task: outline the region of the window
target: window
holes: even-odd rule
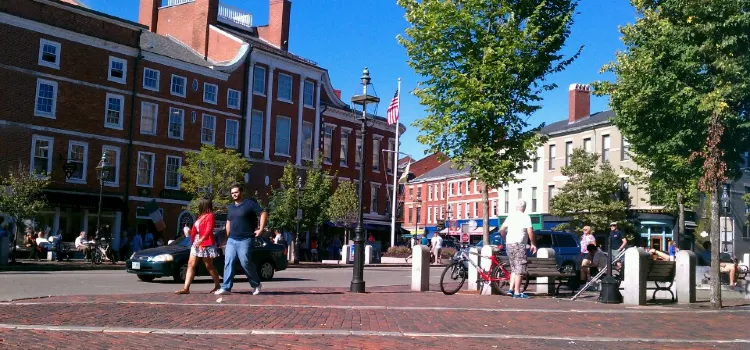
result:
[[[565,147],[565,166],[569,166],[571,163],[572,156],[573,150],[573,142],[571,141],[567,141]]]
[[[517,199],[519,200],[523,199],[523,192],[522,188],[518,188],[517,191]]]
[[[141,107],[141,112],[140,133],[143,134],[156,135],[157,131],[157,125],[158,105],[152,103],[146,102],[142,102]]]
[[[550,145],[549,148],[549,170],[555,170],[555,162],[556,152],[555,145]]]
[[[553,185],[549,185],[548,188],[548,206],[551,206],[551,202],[554,197],[555,186]]]
[[[408,220],[409,222],[413,222],[413,208],[410,207],[408,213]]]
[[[564,248],[570,248],[577,247],[577,245],[576,241],[571,234],[558,234],[553,236],[557,244],[557,247]]]
[[[421,185],[416,188],[417,190],[417,198],[421,200],[422,196],[422,187]]]
[[[478,203],[480,202],[474,202],[474,213],[475,217],[479,217],[479,210]]]
[[[126,60],[110,56],[109,61],[109,67],[108,80],[119,83],[124,84],[126,83],[127,64]]]
[[[361,163],[362,157],[362,140],[361,135],[357,135],[356,141],[355,144],[355,157],[356,167],[359,168]]]
[[[108,177],[104,179],[104,185],[112,187],[119,187],[119,174],[120,158],[119,160],[120,149],[119,147],[109,146],[102,146],[102,153],[107,154],[107,165],[112,167]]]
[[[32,165],[31,168],[34,174],[41,175],[46,175],[51,173],[52,165],[53,143],[54,139],[50,137],[34,135],[32,137],[31,161]]]
[[[602,161],[609,161],[610,159],[609,155],[610,145],[610,136],[608,135],[603,135],[602,138],[602,153],[601,158],[602,156]]]
[[[303,122],[302,131],[303,136],[302,145],[302,159],[308,160],[312,160],[313,156],[313,124],[309,122]]]
[[[169,116],[168,137],[174,139],[178,139],[182,140],[184,136],[184,110],[176,108],[170,108]]]
[[[416,210],[416,221],[418,224],[421,220],[421,207],[417,207]]]
[[[506,214],[509,213],[509,190],[505,190],[504,193],[504,211]]]
[[[621,159],[621,160],[625,161],[631,159],[629,152],[630,152],[630,145],[626,138],[624,136],[622,139]]]
[[[60,52],[61,48],[60,43],[47,40],[43,39],[40,39],[40,46],[39,51],[38,64],[44,66],[56,69],[60,69]]]
[[[537,149],[532,160],[532,168],[534,173],[538,172],[538,167],[539,159],[541,158],[539,154],[540,153],[540,149]]]
[[[457,212],[457,219],[461,219],[462,213],[462,205],[459,203],[458,202],[456,206]]]
[[[343,166],[348,166],[348,147],[349,143],[348,140],[350,133],[349,131],[346,131],[342,129],[341,134],[341,138],[340,161],[340,165]]]
[[[184,77],[179,76],[175,75],[172,75],[171,80],[171,94],[176,96],[185,97],[186,95],[186,78]]]
[[[154,164],[154,160],[155,156],[154,153],[146,152],[138,152],[137,179],[137,186],[153,187]]]
[[[255,65],[253,72],[253,94],[266,95],[266,69],[263,67]]]
[[[379,165],[380,167],[380,158],[381,148],[380,150],[381,143],[381,139],[375,138],[373,138],[372,160],[372,171],[377,172],[381,171],[380,170]]]
[[[291,119],[287,117],[283,117],[279,116],[276,122],[275,145],[275,149],[274,151],[276,155],[290,156],[290,141]]]
[[[387,196],[386,199],[385,215],[388,216],[390,216],[392,210],[391,205],[391,201],[389,196]]]
[[[536,212],[537,210],[537,187],[532,187],[531,190],[531,212]]]
[[[263,133],[263,111],[253,110],[251,114],[250,139],[250,150],[261,151],[262,147]]]
[[[87,159],[88,144],[84,142],[70,141],[68,151],[67,161],[75,165],[74,171],[67,181],[85,183],[86,181]]]
[[[124,99],[125,96],[108,93],[106,95],[106,102],[105,121],[104,125],[106,128],[110,128],[122,130],[123,128]]]
[[[370,212],[375,213],[379,213],[378,207],[379,199],[378,197],[379,193],[379,188],[374,186],[372,187],[371,188],[371,201]]]
[[[428,200],[432,201],[431,200],[433,199],[433,187],[432,185],[428,185]]]
[[[463,191],[463,182],[458,182],[457,184],[458,188],[457,193],[459,195],[461,195]]]
[[[202,117],[201,140],[202,143],[211,144],[215,144],[215,138],[216,118],[211,115],[203,114]]]
[[[305,81],[304,83],[303,92],[303,103],[305,107],[310,107],[310,108],[314,107],[314,85],[313,83],[309,81]]]
[[[494,217],[497,217],[498,213],[498,201],[496,200],[495,199],[492,203],[492,212]]]
[[[148,68],[144,68],[143,81],[143,88],[149,90],[155,91],[159,91],[160,71]]]
[[[279,72],[278,79],[278,84],[277,99],[283,101],[292,103],[292,92],[293,78],[289,75],[284,74]]]
[[[54,81],[42,79],[38,79],[37,83],[35,105],[35,111],[34,116],[46,117],[54,119],[56,115],[56,108],[58,84]]]
[[[232,119],[226,119],[225,136],[225,147],[230,148],[238,148],[238,143],[239,121]]]
[[[233,109],[240,109],[240,91],[232,89],[228,89],[227,96],[227,107]]]
[[[204,83],[204,87],[203,102],[204,102],[212,104],[217,104],[218,86],[214,84],[206,83]]]
[[[181,168],[182,158],[174,156],[167,156],[166,159],[165,182],[165,188],[169,189],[178,190],[180,189],[181,177],[179,173],[179,169]]]
[[[535,236],[536,246],[539,248],[551,248],[553,247],[552,242],[552,236],[551,234],[547,234],[535,233],[534,236]]]
[[[591,138],[585,138],[583,141],[583,147],[586,152],[590,154],[592,151],[592,143]]]
[[[386,156],[387,160],[387,174],[392,174],[393,172],[393,167],[394,153],[390,152],[388,152]],[[390,151],[394,151],[395,149],[395,141],[391,139],[389,139],[388,146],[388,150]]]
[[[450,183],[449,186],[449,195],[454,195],[454,183]]]
[[[427,222],[428,224],[432,222],[432,207],[428,207],[427,218]]]
[[[441,220],[444,220],[445,218],[444,214],[445,212],[445,206],[442,206],[441,204],[440,208],[440,212],[439,216]]]
[[[331,164],[332,160],[332,143],[333,131],[334,127],[331,125],[324,125],[324,130],[323,156],[324,163]]]

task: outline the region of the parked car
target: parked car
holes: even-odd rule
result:
[[[534,232],[537,248],[552,248],[555,252],[557,265],[560,271],[573,273],[580,269],[582,259],[581,256],[580,242],[577,236],[573,233],[558,231],[540,230]],[[500,247],[500,255],[506,255],[503,238],[499,233],[490,234],[490,244]],[[484,245],[481,240],[474,246],[480,249]],[[535,256],[529,252],[527,252],[529,256]]]
[[[134,253],[126,263],[128,273],[136,274],[141,281],[150,282],[159,277],[172,277],[177,283],[185,280],[191,245],[190,239],[183,236],[165,246],[147,249]],[[259,277],[264,281],[272,279],[276,271],[281,271],[287,269],[288,263],[284,246],[274,244],[265,238],[256,238],[252,256],[253,262],[257,268]],[[224,262],[223,247],[219,256],[214,259],[214,265],[218,271],[220,276],[223,274]],[[209,275],[203,264],[196,264],[196,276]],[[215,235],[221,237],[221,231]],[[242,271],[237,261],[237,268]]]

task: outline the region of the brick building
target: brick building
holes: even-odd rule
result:
[[[254,165],[246,176],[247,188],[265,197],[277,182],[287,161],[304,170],[320,151],[327,169],[339,174],[339,181],[357,178],[358,116],[331,86],[327,71],[313,62],[288,52],[290,0],[269,0],[270,20],[267,26],[253,26],[250,13],[219,4],[218,0],[141,0],[138,24],[75,5],[53,0],[12,0],[0,3],[0,24],[5,38],[0,55],[0,85],[11,98],[0,102],[0,138],[8,141],[0,151],[0,170],[21,162],[50,177],[51,185],[45,191],[51,207],[36,219],[41,230],[62,231],[67,242],[80,230],[95,231],[99,184],[95,167],[105,152],[115,170],[105,181],[102,220],[117,238],[124,227],[141,232],[154,229],[143,206],[154,199],[162,211],[167,228],[161,234],[170,239],[194,219],[184,208],[190,198],[181,190],[179,173],[186,152],[199,150],[202,144],[237,149]],[[394,165],[383,149],[393,149],[395,135],[384,119],[375,116],[367,135],[365,203],[371,225],[388,225],[386,191]],[[63,170],[65,165],[74,170],[69,177]]]

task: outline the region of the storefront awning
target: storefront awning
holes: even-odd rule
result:
[[[44,194],[50,207],[73,208],[96,210],[98,209],[99,202],[99,198],[98,194],[78,193],[68,193],[44,191]],[[120,211],[125,207],[125,203],[121,197],[108,195],[102,195],[102,210],[109,210]]]
[[[461,230],[450,230],[450,233],[447,228],[439,232],[442,234],[456,235],[460,235],[462,233]],[[475,230],[469,231],[469,235],[483,235],[483,228],[478,226]],[[489,232],[492,233],[497,230],[497,226],[490,226],[489,228]]]

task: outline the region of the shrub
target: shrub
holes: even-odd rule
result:
[[[452,248],[444,248],[441,250],[441,254],[440,254],[442,259],[451,258],[456,253],[456,249]]]
[[[407,246],[393,246],[395,247],[390,247],[382,256],[386,257],[405,258],[409,257],[410,256],[412,251],[410,250],[412,249]]]

